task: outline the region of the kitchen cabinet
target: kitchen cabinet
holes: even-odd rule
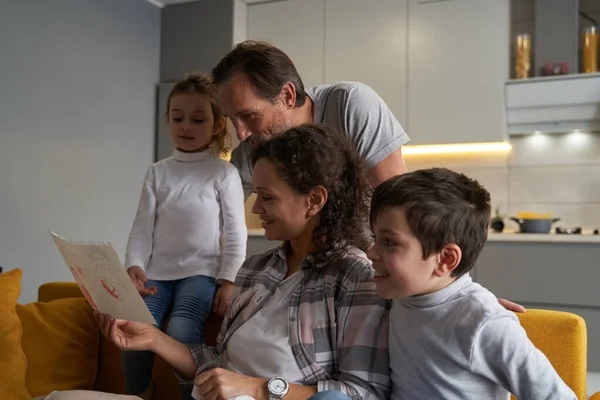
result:
[[[157,102],[156,135],[157,134],[155,142],[155,161],[159,161],[172,155],[174,148],[173,140],[171,139],[170,128],[167,122],[166,114],[168,97],[176,82],[163,82],[158,85]]]
[[[357,81],[367,84],[379,94],[403,126],[406,126],[406,81],[407,59],[406,43],[407,39],[407,10],[408,0],[325,0],[325,42],[324,79],[326,84],[342,81]]]
[[[408,11],[408,132],[411,138],[411,144],[424,144],[470,142],[493,142],[506,140],[506,126],[503,87],[509,76],[509,55],[510,35],[509,0],[480,1],[466,0],[409,0]]]
[[[306,87],[322,84],[323,80],[324,0],[290,0],[284,1],[248,5],[248,39],[268,41],[284,51],[293,61]]]
[[[211,69],[218,63],[225,53],[231,49],[234,42],[234,36],[239,28],[244,26],[246,17],[242,14],[247,5],[231,0],[213,0],[208,1],[180,2],[175,6],[168,6],[161,9],[160,16],[160,81],[180,80],[188,71],[200,71],[210,73]],[[131,27],[131,34],[140,35],[142,31],[137,27]],[[236,36],[235,39],[239,39],[243,36]],[[124,4],[129,2],[120,2]]]
[[[253,39],[266,39],[286,51],[296,65],[307,87],[323,83],[333,83],[345,80],[359,81],[369,85],[383,98],[411,138],[410,144],[436,144],[503,141],[507,139],[504,97],[504,86],[509,77],[510,16],[508,0],[481,1],[465,0],[289,0],[248,5],[248,38]]]

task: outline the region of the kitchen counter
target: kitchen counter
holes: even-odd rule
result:
[[[515,230],[505,230],[501,233],[490,232],[488,236],[488,241],[509,242],[546,242],[569,243],[596,243],[600,244],[600,235],[593,235],[591,230],[583,230],[582,234],[556,234],[552,232],[547,234],[525,233],[521,233]],[[255,238],[264,238],[264,229],[248,229],[248,236]]]
[[[600,235],[593,235],[593,230],[583,230],[581,234],[555,234],[553,231],[547,234],[531,233],[523,233],[513,230],[505,230],[501,233],[490,232],[488,236],[488,241],[513,242],[545,242],[568,243],[596,243],[600,244]]]
[[[247,233],[249,237],[264,237],[264,230],[262,229],[247,229]]]

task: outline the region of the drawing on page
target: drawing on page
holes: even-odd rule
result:
[[[87,301],[97,311],[117,318],[151,324],[157,324],[155,320],[124,269],[115,250],[109,242],[88,242],[68,240],[51,231],[51,236],[57,246],[59,251]]]
[[[108,278],[108,274],[105,272],[111,270],[111,265],[107,257],[102,248],[97,247],[90,250],[89,255],[92,262],[93,270],[93,285],[92,289],[94,289],[96,284],[100,284],[107,293],[117,301],[123,301],[123,296],[120,290],[126,289],[125,286]]]
[[[85,284],[85,278],[84,269],[76,264],[72,265],[74,266],[69,266],[69,270],[70,269],[84,296],[94,310],[98,310],[97,306],[89,292]]]

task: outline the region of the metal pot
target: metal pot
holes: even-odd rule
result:
[[[549,233],[551,229],[551,225],[556,222],[560,220],[560,218],[531,219],[523,219],[512,217],[510,219],[518,223],[520,228],[520,233]]]

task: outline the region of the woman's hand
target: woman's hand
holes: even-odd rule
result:
[[[197,376],[194,381],[195,386],[197,386],[196,391],[203,396],[204,400],[212,400],[229,399],[244,395],[252,397],[256,400],[267,400],[268,398],[266,387],[267,387],[268,380],[260,378],[251,377],[243,375],[220,368],[216,368],[205,372]]]
[[[95,311],[95,316],[101,331],[104,336],[121,350],[133,350],[131,351],[147,350],[154,351],[156,341],[158,334],[162,333],[153,326],[148,324],[111,318],[109,315],[103,314]]]
[[[526,310],[525,307],[519,304],[510,301],[505,299],[498,299],[498,302],[506,309],[510,311],[523,313],[527,311]]]
[[[223,281],[220,287],[217,291],[213,303],[213,312],[217,314],[218,316],[223,317],[231,301],[231,295],[233,287],[233,283],[228,281]]]
[[[144,272],[141,267],[137,266],[133,266],[129,268],[128,267],[127,272],[131,280],[138,291],[142,296],[151,295],[155,295],[158,290],[156,286],[153,286],[149,288],[145,287],[145,283],[147,282],[147,278]]]

